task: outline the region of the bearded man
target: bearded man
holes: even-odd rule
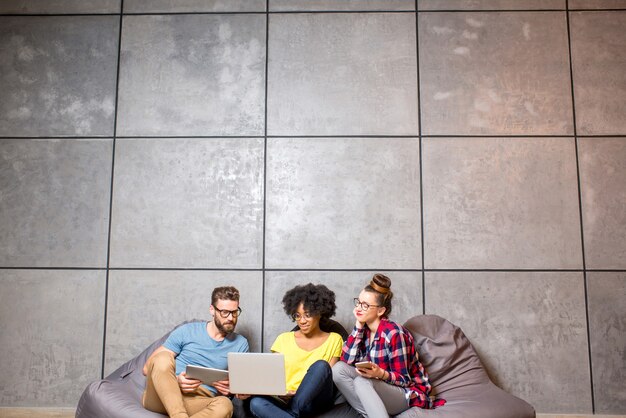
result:
[[[241,309],[239,305],[239,292],[235,287],[227,286],[215,288],[212,293],[210,311],[213,321],[187,323],[175,329],[169,336],[163,345],[155,350],[144,365],[143,372],[147,379],[142,401],[143,406],[150,411],[165,414],[172,418],[230,418],[233,413],[233,405],[228,397],[230,393],[228,381],[213,382],[211,386],[205,385],[201,381],[187,378],[185,370],[187,365],[196,365],[224,370],[228,369],[227,352],[249,352],[249,345],[246,338],[234,332]]]

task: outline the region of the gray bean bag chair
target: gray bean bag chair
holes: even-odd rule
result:
[[[142,372],[143,366],[152,352],[163,344],[169,335],[169,332],[153,343],[137,356],[121,366],[103,380],[95,381],[88,385],[78,402],[75,418],[167,418],[167,416],[149,411],[142,407],[141,401],[146,379]],[[184,322],[193,322],[198,320]]]
[[[124,364],[104,379],[93,382],[87,386],[78,402],[75,418],[167,418],[167,416],[149,411],[142,407],[141,400],[146,380],[142,372],[143,366],[152,352],[163,344],[169,335],[169,332],[153,343],[137,356]],[[342,397],[338,396],[335,408],[318,418],[357,418],[358,414],[344,402]],[[241,418],[249,416],[246,403],[233,398],[234,412],[234,417]],[[343,336],[348,335],[345,330],[337,321],[330,320],[321,325],[323,329],[336,332]],[[186,322],[200,321],[195,320]]]
[[[447,401],[445,405],[433,410],[412,408],[397,416],[397,418],[418,418],[422,417],[445,418],[535,418],[535,410],[530,404],[504,391],[491,382],[476,352],[462,330],[448,321],[436,315],[421,315],[410,319],[403,325],[413,334],[420,359],[429,375],[433,389],[433,393]]]

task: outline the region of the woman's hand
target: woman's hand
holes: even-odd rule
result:
[[[353,313],[356,319],[355,327],[358,329],[362,329],[365,325],[365,323],[360,321],[359,321],[357,313],[358,307],[356,307],[353,309]]]
[[[383,380],[387,374],[387,372],[376,364],[372,363],[372,368],[356,368],[357,373],[362,376],[371,379],[378,379]]]

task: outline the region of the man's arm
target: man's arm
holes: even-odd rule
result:
[[[162,346],[158,347],[149,357],[143,367],[142,371],[144,376],[148,375],[147,374],[147,366],[148,364],[152,359],[155,355],[161,352],[168,352],[174,357],[176,357],[176,355],[173,351],[166,348],[162,345]]]

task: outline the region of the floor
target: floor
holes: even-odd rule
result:
[[[0,418],[74,418],[75,414],[75,408],[0,408]]]
[[[0,418],[74,418],[75,414],[75,410],[72,408],[0,408]],[[537,418],[608,418],[626,418],[626,415],[571,415],[549,414],[538,414]]]

